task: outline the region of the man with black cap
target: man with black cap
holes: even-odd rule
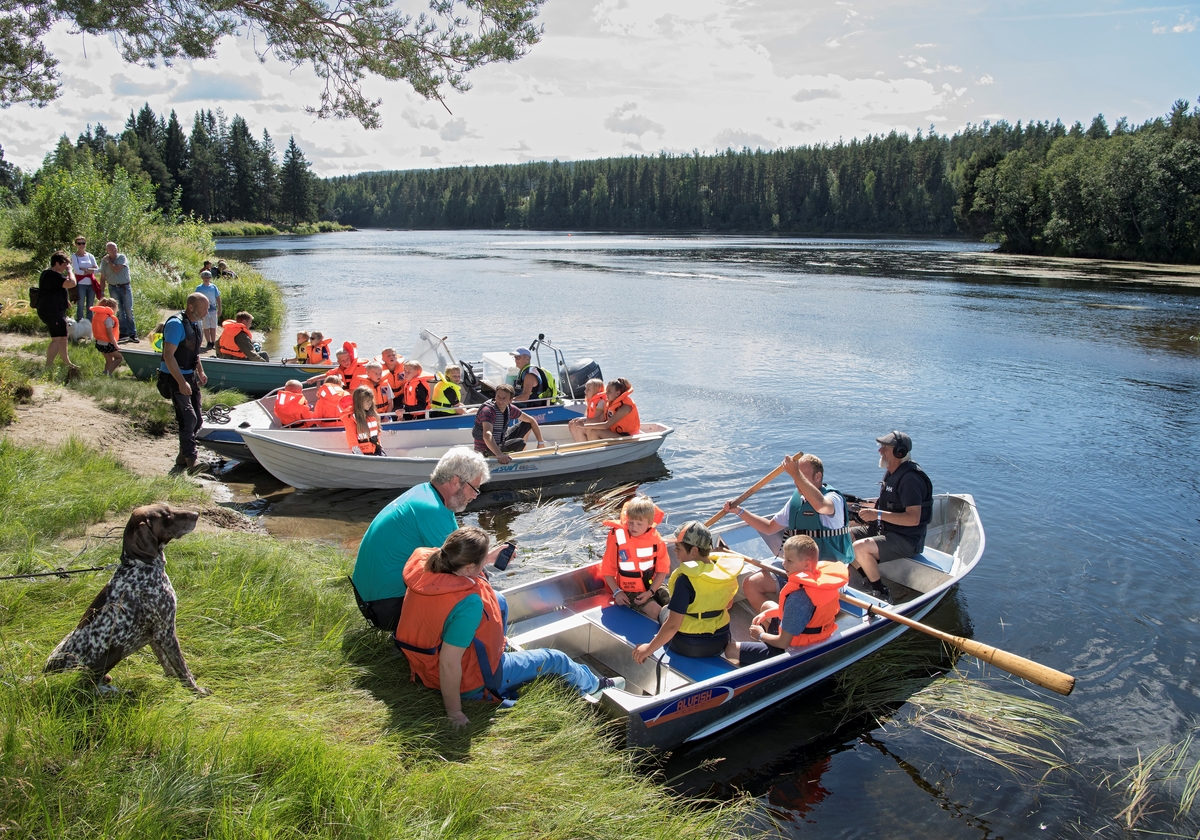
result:
[[[866,576],[868,591],[884,600],[890,600],[890,593],[880,579],[879,564],[894,559],[911,557],[923,551],[927,527],[932,515],[933,488],[931,480],[916,462],[911,460],[912,440],[908,434],[898,431],[893,431],[879,438],[880,467],[886,470],[875,506],[858,510],[859,519],[866,522],[874,521],[875,525],[855,527],[851,533],[855,558],[852,564]]]
[[[738,576],[743,562],[735,555],[726,555],[710,558],[713,542],[712,532],[700,521],[688,521],[676,534],[675,551],[679,564],[668,582],[671,599],[667,607],[666,618],[652,640],[635,648],[632,657],[637,664],[643,664],[650,655],[667,644],[674,654],[701,658],[723,655],[735,662],[737,658],[737,643],[733,641],[730,632],[728,608],[738,591]]]

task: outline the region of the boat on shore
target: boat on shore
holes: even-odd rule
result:
[[[626,742],[632,746],[671,749],[715,734],[808,688],[885,646],[908,628],[843,601],[834,634],[820,643],[800,647],[740,669],[721,657],[691,658],[660,650],[639,666],[632,659],[633,648],[652,639],[659,624],[630,607],[614,605],[597,563],[503,590],[508,602],[509,644],[518,649],[555,648],[607,676],[624,676],[626,688],[605,690],[598,704],[605,714],[623,722]],[[924,551],[915,557],[881,563],[880,570],[896,602],[889,606],[868,594],[846,587],[846,594],[919,621],[980,561],[985,545],[984,531],[972,496],[964,494],[936,495]],[[727,549],[754,558],[774,558],[759,534],[746,525],[718,531]],[[748,630],[753,615],[740,592],[730,611],[732,636],[739,641],[750,641]],[[743,578],[756,570],[746,563],[741,574]]]
[[[303,381],[311,377],[331,370],[330,366],[285,364],[276,362],[261,362],[219,358],[209,355],[201,356],[204,372],[207,377],[206,390],[236,390],[251,396],[261,396],[281,387],[294,378]],[[122,346],[120,350],[126,363],[136,378],[143,380],[157,379],[161,361],[161,353],[151,349],[142,349],[130,346]]]
[[[231,408],[220,407],[218,411],[210,410],[197,434],[197,443],[226,458],[244,462],[253,462],[255,457],[243,439],[243,431],[255,432],[280,430],[285,428],[276,418],[274,412],[275,397],[273,392],[263,397]],[[472,427],[479,405],[468,406],[464,414],[445,417],[434,417],[404,421],[393,415],[383,415],[383,430],[407,431],[449,429],[468,429]],[[586,404],[582,401],[569,400],[547,406],[531,407],[519,406],[542,426],[564,424],[584,414]],[[305,427],[304,431],[337,435],[338,440],[345,438],[342,422],[338,420],[324,426]],[[305,388],[305,396],[310,405],[315,404],[317,387]]]
[[[255,459],[277,479],[298,489],[405,489],[427,481],[439,458],[454,446],[473,446],[470,428],[415,430],[383,429],[379,439],[386,456],[357,455],[349,451],[344,435],[311,430],[242,431],[243,438]],[[512,453],[512,462],[502,465],[495,459],[488,460],[491,474],[487,487],[517,481],[578,474],[637,461],[655,455],[672,428],[661,424],[642,424],[639,434],[610,440],[574,442],[566,425],[552,425],[541,428],[547,446],[536,449],[531,439],[527,451]]]

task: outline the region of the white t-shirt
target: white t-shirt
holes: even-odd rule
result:
[[[840,494],[830,493],[823,497],[834,505],[833,514],[828,516],[819,514],[819,518],[823,527],[827,529],[834,529],[841,528],[844,520],[844,501]],[[784,529],[789,528],[790,516],[790,498],[778,513],[774,516],[772,521],[779,524]]]
[[[98,269],[98,263],[92,254],[86,252],[82,257],[75,253],[70,254],[72,268],[76,276],[79,285],[91,285],[91,279],[87,277],[82,277],[79,275],[90,275],[95,273]]]

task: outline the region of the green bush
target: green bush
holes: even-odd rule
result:
[[[107,240],[123,244],[139,242],[160,217],[154,208],[155,198],[153,185],[144,179],[133,179],[119,166],[110,180],[85,157],[72,169],[48,167],[42,170],[42,179],[28,205],[13,212],[10,240],[14,246],[32,250],[38,261],[46,260],[56,249],[67,248],[75,236],[82,234],[88,239],[94,254]]]
[[[282,293],[277,285],[265,279],[257,272],[244,265],[238,264],[235,269],[239,275],[237,279],[219,281],[224,309],[227,318],[232,318],[235,313],[244,310],[254,315],[254,328],[262,330],[278,329],[283,323],[285,307]]]
[[[15,419],[15,405],[29,401],[33,393],[33,388],[29,377],[14,361],[11,357],[0,357],[0,426],[10,425]]]
[[[26,308],[10,309],[6,307],[4,312],[0,316],[0,330],[16,333],[34,335],[45,332],[45,326],[38,316],[35,310]]]
[[[278,235],[281,231],[272,225],[259,223],[236,221],[209,223],[208,229],[213,237],[237,237]]]

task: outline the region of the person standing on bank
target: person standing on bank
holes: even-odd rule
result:
[[[860,526],[852,529],[854,557],[853,565],[861,570],[867,580],[867,586],[871,593],[884,600],[890,600],[890,593],[880,579],[879,564],[894,559],[911,557],[923,551],[927,528],[932,516],[933,488],[931,480],[916,462],[911,460],[912,440],[908,434],[898,431],[893,431],[878,439],[880,459],[879,465],[886,470],[875,506],[860,509],[857,516],[865,522],[875,522],[874,526]]]
[[[374,518],[360,542],[351,579],[360,608],[367,620],[379,629],[394,633],[407,589],[403,575],[405,565],[415,550],[424,546],[440,546],[458,526],[455,516],[478,496],[480,486],[488,481],[490,474],[486,458],[465,447],[454,447],[441,457],[427,482],[410,489],[391,502]],[[490,552],[487,559],[492,563],[504,544]]]
[[[204,320],[202,326],[206,343],[205,351],[213,350],[217,339],[216,332],[222,316],[222,304],[220,290],[212,281],[212,271],[204,270],[200,272],[201,283],[193,290],[204,294],[210,301],[209,311]]]
[[[208,299],[203,293],[193,292],[188,296],[185,311],[170,316],[163,324],[163,350],[157,389],[163,397],[172,401],[179,434],[179,452],[175,462],[177,468],[193,469],[197,463],[196,433],[201,423],[201,387],[208,381],[199,358],[203,339],[200,325],[208,310]]]
[[[118,317],[122,343],[135,343],[139,341],[134,320],[130,270],[126,256],[118,251],[115,242],[109,242],[105,244],[106,254],[100,261],[99,274],[101,284],[107,286],[109,295],[118,302]]]
[[[780,556],[783,539],[801,534],[812,537],[818,546],[820,560],[833,561],[848,564],[854,560],[853,540],[847,517],[844,497],[838,491],[824,483],[823,463],[816,455],[805,453],[799,457],[785,456],[782,469],[792,478],[796,488],[788,502],[770,520],[752,513],[729,502],[722,507],[723,514],[733,513],[760,533],[776,555]],[[743,591],[750,607],[757,613],[767,599],[776,599],[783,583],[777,576],[763,571],[758,571],[743,581]]]
[[[50,338],[46,361],[47,371],[51,369],[55,358],[60,355],[68,370],[67,378],[72,379],[80,376],[80,369],[69,360],[68,353],[68,334],[65,313],[69,304],[67,290],[76,286],[76,280],[72,277],[69,258],[61,252],[55,252],[50,258],[50,267],[40,273],[38,285],[38,301],[36,309],[39,318],[48,327]]]
[[[76,321],[82,321],[88,318],[91,307],[97,303],[102,296],[100,292],[94,285],[94,276],[99,267],[98,263],[93,255],[86,251],[86,239],[80,235],[74,242],[77,251],[70,256],[71,266],[77,283],[78,297],[76,308]]]

